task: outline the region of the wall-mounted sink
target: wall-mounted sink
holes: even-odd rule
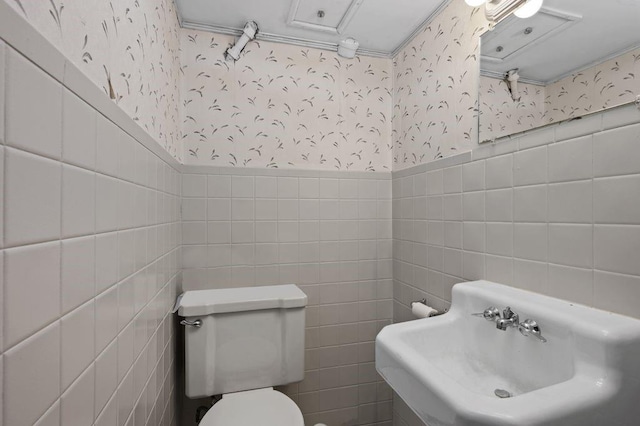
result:
[[[429,426],[478,426],[485,425],[542,426],[635,426],[640,425],[640,321],[552,298],[485,281],[478,281],[454,285],[450,311],[445,315],[387,326],[379,334],[376,340],[376,369],[414,412]],[[503,312],[508,305],[518,317],[517,322],[503,330],[498,329],[496,321],[510,312]],[[527,319],[536,320],[539,330],[537,336],[520,334],[518,326]],[[503,328],[510,321],[501,321]]]

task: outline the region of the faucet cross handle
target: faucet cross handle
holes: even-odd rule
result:
[[[489,307],[482,312],[478,313],[474,313],[472,314],[473,316],[482,317],[488,321],[496,321],[496,319],[500,318],[500,312],[497,308],[493,307]]]
[[[518,325],[518,329],[522,335],[527,336],[532,336],[536,338],[543,343],[547,342],[547,339],[541,335],[541,331],[536,321],[531,319],[527,319]]]
[[[505,319],[511,319],[518,316],[517,315],[517,314],[512,311],[509,305],[503,311],[502,318]]]

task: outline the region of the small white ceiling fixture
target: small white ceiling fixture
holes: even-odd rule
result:
[[[351,38],[346,39],[339,42],[337,52],[339,56],[349,59],[353,59],[355,57],[359,44],[355,39]]]

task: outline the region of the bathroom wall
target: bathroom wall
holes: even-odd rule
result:
[[[391,170],[391,161],[392,65],[389,59],[367,57],[360,55],[351,60],[339,57],[335,53],[317,49],[261,41],[251,42],[246,48],[241,59],[235,63],[225,61],[224,52],[234,41],[235,37],[194,30],[181,30],[182,94],[182,118],[184,135],[185,163],[190,164],[260,168],[291,168],[370,171]]]
[[[393,173],[393,191],[394,321],[411,320],[410,302],[424,297],[441,310],[450,304],[452,284],[463,281],[485,279],[640,319],[640,268],[636,259],[640,248],[640,112],[633,104],[568,122],[525,133],[516,138],[507,138],[464,154]],[[394,400],[394,417],[399,425],[421,424],[397,396]]]
[[[633,255],[640,246],[640,162],[640,113],[635,106],[627,106],[523,134],[519,137],[506,139],[463,155],[394,173],[394,313],[396,321],[409,319],[409,301],[426,295],[441,307],[450,301],[450,285],[463,280],[487,279],[610,311],[639,318],[640,272]]]
[[[179,276],[179,209],[181,184],[176,162],[83,75],[3,2],[0,6],[0,197],[2,208],[0,240],[0,314],[2,325],[0,336],[0,385],[2,389],[0,423],[7,426],[64,424],[109,425],[175,425],[175,328],[171,309]],[[28,59],[17,50],[30,54]]]
[[[179,106],[180,102],[179,71],[179,26],[173,0],[141,0],[125,2],[94,0],[57,0],[41,1],[19,0],[1,0],[6,5],[12,8],[51,43],[76,67],[107,95],[112,91],[117,104],[175,158],[181,160],[183,152],[180,131]]]
[[[477,110],[478,106],[479,36],[486,31],[487,25],[482,9],[469,7],[463,0],[452,0],[448,6],[394,58],[393,67],[394,83],[393,138],[393,169],[397,170],[432,161],[472,149],[478,142]]]
[[[298,170],[239,169],[215,167],[185,166],[183,178],[183,286],[185,290],[193,289],[269,285],[295,283],[308,295],[306,345],[305,380],[284,389],[298,404],[305,416],[306,424],[321,422],[331,425],[391,425],[391,391],[374,370],[374,337],[380,329],[392,321],[391,204],[391,173],[341,172]],[[194,413],[187,408],[182,425],[191,425]]]
[[[462,0],[453,0],[446,8],[394,58],[393,67],[394,82],[393,139],[393,169],[398,170],[474,149],[478,142],[477,113],[478,103],[479,37],[488,29],[482,8],[471,8]],[[547,87],[546,98],[546,122],[554,122],[634,100],[637,93],[636,77],[640,63],[640,53],[637,49],[565,78]],[[518,127],[518,131],[526,130],[528,123],[523,127]]]

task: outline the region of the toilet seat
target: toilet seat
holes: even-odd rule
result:
[[[201,421],[199,426],[249,426],[253,425],[266,426],[305,426],[301,411],[293,401],[285,395],[270,388],[226,394],[208,411]]]

